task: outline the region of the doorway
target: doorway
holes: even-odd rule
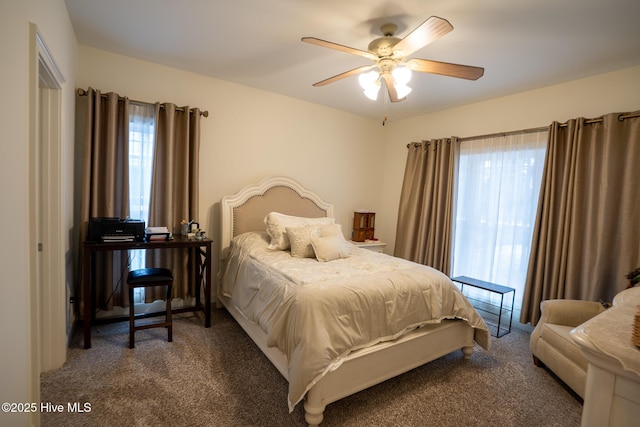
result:
[[[63,233],[62,152],[62,95],[61,90],[64,79],[35,24],[31,24],[31,77],[30,81],[31,127],[31,193],[30,222],[34,228],[30,234],[32,275],[31,294],[31,337],[34,350],[32,368],[39,384],[40,373],[62,366],[66,359],[67,340],[65,268],[65,241]]]

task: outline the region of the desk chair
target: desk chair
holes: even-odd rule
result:
[[[130,327],[129,336],[129,348],[134,348],[134,331],[159,327],[167,327],[168,331],[168,342],[172,342],[172,320],[171,301],[173,277],[171,270],[164,268],[145,268],[128,272],[127,283],[129,287],[129,298],[130,302],[129,317],[129,323]],[[165,321],[137,326],[135,324],[135,313],[133,300],[134,288],[145,287],[156,287],[159,286],[166,286],[166,302]]]

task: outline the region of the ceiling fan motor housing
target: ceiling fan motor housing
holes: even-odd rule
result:
[[[302,41],[321,46],[364,57],[374,62],[372,66],[361,66],[334,76],[316,83],[312,86],[322,86],[355,75],[365,73],[373,77],[368,78],[372,84],[366,85],[365,96],[368,90],[377,91],[380,86],[380,79],[384,80],[391,102],[401,102],[412,89],[407,86],[412,70],[416,71],[472,80],[476,80],[484,74],[484,68],[416,58],[412,58],[405,63],[404,59],[453,30],[453,26],[445,19],[435,16],[431,16],[402,39],[395,37],[397,25],[388,23],[381,26],[382,37],[378,37],[368,45],[368,51],[353,48],[313,37],[303,37]],[[371,70],[377,67],[379,71]]]
[[[399,61],[391,58],[381,58],[378,62],[377,64],[382,74],[390,73],[394,68],[398,65]]]
[[[368,51],[373,54],[381,58],[389,57],[393,55],[393,48],[401,39],[397,37],[393,37],[397,28],[397,24],[389,23],[382,26],[381,29],[383,36],[372,41],[368,46]]]

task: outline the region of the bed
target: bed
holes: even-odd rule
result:
[[[460,349],[464,358],[470,359],[475,343],[489,350],[490,334],[483,320],[449,278],[431,268],[355,246],[343,238],[340,224],[335,223],[333,205],[291,178],[278,176],[265,179],[221,200],[221,265],[216,293],[217,299],[229,312],[289,383],[288,405],[291,412],[299,402],[304,401],[305,419],[312,427],[321,424],[326,405]]]

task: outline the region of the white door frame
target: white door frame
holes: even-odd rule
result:
[[[31,338],[34,351],[32,365],[39,391],[39,374],[63,365],[66,360],[67,339],[66,310],[65,239],[63,217],[63,184],[62,94],[61,89],[65,80],[36,25],[30,24],[30,37],[30,136],[30,222],[34,228],[30,234],[31,278]]]

